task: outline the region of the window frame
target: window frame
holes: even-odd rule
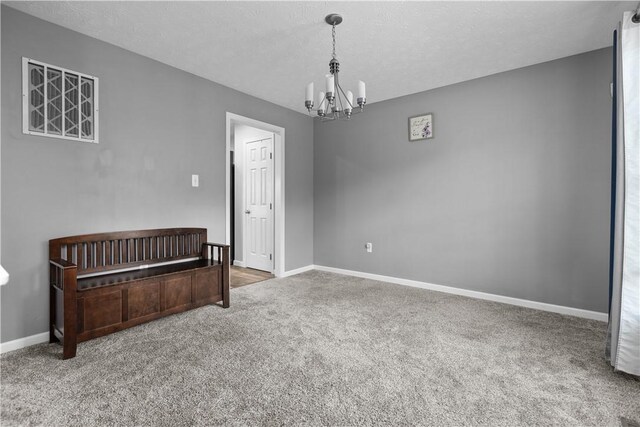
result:
[[[22,57],[22,104],[23,126],[23,134],[61,139],[99,144],[99,78],[94,76],[39,61],[26,57]],[[82,78],[91,79],[93,82],[93,138],[88,138],[82,137],[81,122],[81,103],[78,103],[78,136],[72,136],[64,135],[64,131],[66,119],[64,110],[65,102],[64,92],[65,76],[68,73],[78,76],[78,90],[80,93],[80,83]],[[29,91],[30,80],[29,71],[29,64],[31,64],[44,67],[44,109],[45,113],[44,126],[44,132],[36,132],[30,130],[29,99],[30,96]],[[62,135],[49,133],[48,126],[47,108],[48,98],[47,90],[48,76],[47,70],[50,68],[61,72],[62,83],[63,87],[62,102],[63,109],[62,118]]]

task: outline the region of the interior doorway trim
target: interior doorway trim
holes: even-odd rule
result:
[[[231,127],[236,124],[248,126],[275,133],[274,144],[274,254],[274,269],[273,274],[280,278],[285,271],[285,156],[285,128],[270,124],[229,112],[226,112],[226,147],[225,166],[226,170],[225,179],[226,204],[225,215],[226,220],[225,237],[225,244],[231,244],[231,219],[230,215],[231,201],[231,170],[230,166],[231,146]]]

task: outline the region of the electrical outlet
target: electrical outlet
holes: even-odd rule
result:
[[[192,177],[192,187],[199,187],[199,175],[195,174],[193,174]]]
[[[365,248],[368,253],[372,253],[373,249],[373,247],[372,243],[368,242],[365,244]]]

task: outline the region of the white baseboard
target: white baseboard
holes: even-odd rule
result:
[[[234,266],[243,267],[244,269],[245,265],[243,261],[234,260],[233,263]]]
[[[33,345],[48,342],[49,340],[49,332],[42,333],[26,337],[10,341],[0,344],[0,353],[4,353],[19,349]]]
[[[606,322],[609,316],[605,313],[539,302],[464,289],[393,277],[324,266],[315,265],[315,270],[330,272],[397,284],[464,296],[535,309],[583,318]]]
[[[291,276],[316,269],[314,265],[308,265],[303,267],[302,267],[292,270],[286,271],[279,276],[277,276],[282,278]]]

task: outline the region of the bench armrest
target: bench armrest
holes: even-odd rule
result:
[[[218,243],[206,242],[202,244],[205,245],[217,247],[224,248],[229,248],[230,246],[231,245],[222,244]]]
[[[227,309],[230,305],[229,278],[229,268],[230,263],[229,258],[229,253],[230,245],[208,242],[202,243],[202,258],[207,259],[214,259],[214,252],[217,252],[217,263],[222,265],[222,290],[223,302],[222,307]]]
[[[77,265],[70,262],[66,260],[60,258],[56,258],[54,259],[50,259],[50,264],[51,264],[59,268],[64,270],[72,268],[77,268]]]
[[[49,259],[50,265],[50,285],[61,290],[70,289],[74,292],[76,291],[77,283],[77,265],[61,258]]]
[[[229,264],[229,250],[230,246],[225,244],[214,243],[208,242],[202,243],[202,258],[215,260],[223,264]],[[214,259],[214,254],[218,255]]]
[[[60,258],[49,259],[50,265],[50,334],[49,342],[62,341],[63,345],[63,359],[73,358],[76,354],[77,338],[77,265]]]

